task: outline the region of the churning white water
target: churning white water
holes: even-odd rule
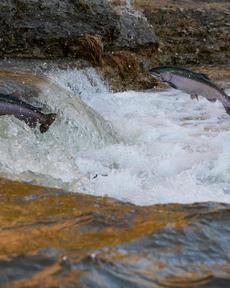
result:
[[[65,118],[61,117],[46,134],[42,135],[33,131],[26,131],[25,125],[18,121],[5,118],[1,124],[1,136],[0,140],[1,158],[1,169],[5,174],[16,175],[18,179],[30,181],[45,185],[58,187],[74,191],[81,191],[95,195],[107,195],[121,200],[143,205],[148,205],[158,203],[188,203],[205,201],[230,202],[230,119],[220,103],[211,103],[202,98],[197,101],[191,100],[189,96],[177,90],[170,89],[161,93],[157,91],[112,93],[92,68],[81,70],[76,69],[65,71],[58,70],[50,72],[48,76],[57,82],[67,94],[58,100],[50,86],[48,104],[55,105],[56,110],[66,109]],[[79,145],[74,127],[76,118],[80,116],[74,112],[79,108],[76,104],[79,94],[82,101],[92,108],[112,124],[115,138],[104,123],[96,126],[106,132],[100,132],[104,138],[109,137],[109,141],[103,140],[100,146],[95,144],[98,140],[98,133],[93,143],[89,138],[90,145]],[[69,102],[70,107],[67,109],[63,102]],[[89,119],[82,115],[82,122]],[[63,121],[69,115],[70,121]],[[19,152],[15,153],[16,147]],[[65,97],[71,95],[70,99]]]

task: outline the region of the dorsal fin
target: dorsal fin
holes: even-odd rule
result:
[[[210,80],[209,81],[211,80],[207,74],[201,73],[196,73],[198,74],[200,78],[202,78],[206,80]]]
[[[7,103],[7,101],[16,102],[20,101],[20,98],[19,97],[14,95],[14,93],[12,94],[8,94],[0,93],[0,98],[2,101],[6,101]]]
[[[171,82],[167,82],[172,88],[177,89],[178,89],[176,85]]]
[[[22,100],[18,97],[11,94],[6,94],[0,93],[0,101],[8,102],[9,103],[21,105],[25,107],[34,111],[42,112],[42,108],[38,107],[34,107],[34,106]]]

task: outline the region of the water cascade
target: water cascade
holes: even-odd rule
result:
[[[2,117],[0,124],[1,137],[0,142],[2,154],[1,163],[1,173],[9,177],[61,188],[71,191],[78,191],[98,195],[108,195],[121,200],[143,205],[148,205],[156,203],[190,203],[202,201],[218,201],[230,203],[230,153],[228,147],[230,140],[229,119],[220,103],[210,103],[201,97],[199,101],[192,101],[189,96],[176,90],[137,92],[131,91],[119,93],[112,93],[93,68],[65,70],[55,69],[47,72],[47,77],[39,86],[40,92],[39,101],[46,104],[60,115],[47,134],[42,135],[37,131],[30,130],[23,123],[12,117]]]
[[[38,129],[32,131],[26,124],[11,116],[7,116],[1,117],[0,126],[0,138],[1,160],[0,167],[1,175],[6,177],[35,183],[47,186],[64,188],[68,190],[79,190],[83,178],[79,171],[76,161],[76,157],[79,152],[90,148],[99,148],[106,144],[117,143],[117,135],[114,133],[110,123],[106,121],[97,113],[80,99],[78,95],[63,87],[53,80],[47,76],[34,76],[23,73],[18,73],[16,77],[11,79],[7,73],[7,77],[3,78],[7,83],[4,93],[12,93],[16,89],[22,89],[21,94],[30,89],[29,102],[36,106],[46,103],[46,107],[43,107],[43,112],[48,106],[50,111],[57,113],[58,117],[47,133],[41,134]],[[82,73],[76,75],[76,81],[82,83],[81,79]],[[88,93],[91,93],[90,86],[88,84]]]

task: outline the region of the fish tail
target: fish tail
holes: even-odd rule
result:
[[[56,118],[57,114],[52,113],[50,114],[45,115],[46,119],[40,126],[40,131],[41,133],[45,133],[49,128],[49,126],[53,123]]]

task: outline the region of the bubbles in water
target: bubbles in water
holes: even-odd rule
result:
[[[110,124],[105,120],[91,108],[81,101],[79,97],[70,91],[65,89],[51,80],[45,79],[33,84],[39,89],[39,101],[46,104],[51,109],[59,115],[47,133],[41,134],[38,130],[32,130],[24,123],[11,116],[1,117],[0,128],[1,165],[1,174],[16,179],[29,181],[48,186],[61,187],[68,190],[83,191],[79,187],[83,187],[82,182],[85,183],[84,175],[80,174],[75,159],[79,151],[94,147],[98,148],[110,143],[116,143],[117,139]]]
[[[162,93],[138,92],[129,92],[110,94],[102,94],[88,99],[88,103],[107,119],[111,121],[121,136],[125,139],[125,143],[117,145],[111,145],[95,151],[88,151],[79,155],[77,162],[87,161],[88,166],[80,169],[85,173],[100,175],[92,181],[94,194],[99,195],[104,193],[117,198],[139,204],[146,205],[156,203],[165,203],[174,202],[187,203],[205,201],[213,201],[230,202],[230,152],[227,145],[230,140],[229,119],[220,103],[210,103],[203,98],[198,102],[190,101],[189,96],[180,92],[171,89]]]
[[[81,191],[95,195],[106,195],[137,204],[145,205],[174,202],[187,203],[205,201],[218,201],[230,203],[230,139],[229,117],[220,103],[210,103],[201,97],[199,101],[192,101],[189,96],[173,89],[162,92],[135,92],[111,93],[93,68],[81,70],[55,71],[49,72],[49,77],[55,80],[59,86],[52,82],[40,88],[43,92],[40,100],[59,112],[60,116],[47,133],[42,135],[37,131],[30,130],[23,123],[12,117],[3,118],[0,124],[1,171],[27,181],[35,181],[40,184],[59,187],[71,191]],[[122,140],[118,141],[109,124],[110,122]],[[79,93],[82,101],[78,98]]]
[[[60,85],[66,89],[68,89],[78,96],[83,100],[86,100],[90,98],[94,95],[100,93],[107,93],[109,90],[106,84],[100,77],[98,73],[92,68],[87,68],[79,70],[80,69],[74,68],[76,69],[68,70],[54,70],[48,73],[48,76],[55,80]]]

